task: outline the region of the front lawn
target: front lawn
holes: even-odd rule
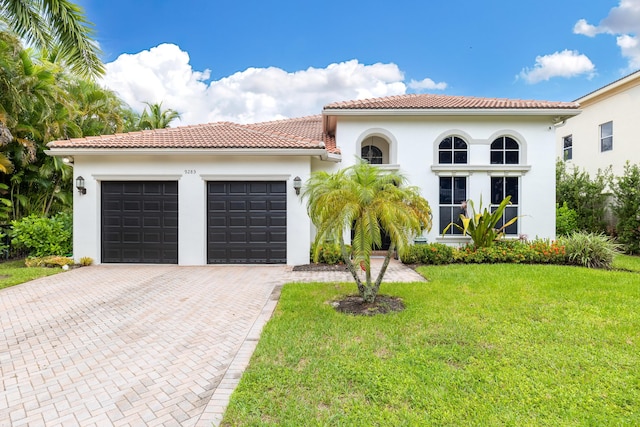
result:
[[[614,257],[612,266],[614,269],[618,269],[631,271],[640,272],[640,256],[633,256],[621,254],[618,254]]]
[[[404,312],[370,317],[358,317],[338,314],[328,302],[356,291],[353,284],[286,284],[274,316],[266,326],[250,364],[230,402],[222,425],[346,425],[426,425],[475,426],[498,425],[529,426],[552,425],[640,425],[640,282],[636,273],[592,270],[562,265],[453,265],[419,268],[430,282],[383,285],[381,292],[402,297],[407,308]]]
[[[41,277],[52,275],[61,272],[61,268],[29,267],[25,266],[24,260],[17,260],[13,261],[8,261],[0,263],[0,289],[26,282]]]

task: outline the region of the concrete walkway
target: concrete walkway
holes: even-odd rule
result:
[[[294,272],[286,266],[213,266],[199,267],[110,265],[83,268],[40,279],[0,291],[0,426],[209,426],[219,424],[230,397],[250,359],[263,327],[275,308],[281,285],[287,282],[325,281],[350,281],[349,272]],[[422,280],[415,272],[394,261],[388,270],[385,282]],[[374,268],[382,261],[373,260]]]

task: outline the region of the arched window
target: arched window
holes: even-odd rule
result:
[[[377,147],[373,145],[363,145],[361,149],[361,158],[366,161],[370,164],[383,164],[383,154],[381,150]]]
[[[444,138],[440,143],[438,148],[439,164],[464,164],[468,163],[468,156],[467,143],[462,138],[455,136]]]
[[[519,164],[519,145],[517,141],[510,137],[506,136],[503,136],[496,139],[491,143],[490,152],[490,164]]]

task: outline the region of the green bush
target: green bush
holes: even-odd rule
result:
[[[600,234],[580,232],[559,239],[560,244],[565,247],[567,263],[591,268],[611,268],[614,255],[618,252],[618,245],[609,237],[601,233]]]
[[[569,208],[566,201],[561,204],[556,203],[556,234],[559,236],[565,236],[570,234],[579,230],[578,223],[578,216],[577,212],[573,209]]]
[[[624,247],[625,252],[632,254],[636,254],[640,253],[640,167],[637,165],[631,165],[627,163],[624,170],[624,176],[616,178],[612,186],[615,199],[613,207],[613,211],[617,219],[616,232],[619,241]]]
[[[402,255],[402,262],[406,264],[425,264],[434,265],[447,264],[453,262],[453,248],[444,244],[436,243],[430,243],[428,244],[418,244],[409,246]]]
[[[314,259],[315,246],[312,244],[311,253],[311,259],[314,262],[331,265],[340,264],[344,262],[341,252],[340,245],[336,243],[330,242],[324,242],[318,247],[317,252],[317,259]],[[347,249],[350,254],[350,247],[351,246],[347,245]]]
[[[26,249],[30,256],[41,257],[52,255],[66,255],[72,252],[72,218],[70,214],[66,213],[60,213],[50,218],[40,217],[36,215],[32,215],[19,220],[12,221],[12,230],[11,235],[13,244]]]
[[[504,240],[495,242],[494,246],[490,247],[477,248],[472,245],[465,246],[454,251],[453,258],[455,262],[464,263],[540,263],[565,264],[565,249],[557,242],[544,239],[537,239],[531,242],[519,240]]]

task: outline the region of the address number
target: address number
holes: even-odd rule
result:
[[[194,174],[196,174],[196,170],[194,169],[185,169],[184,172],[185,175]]]

